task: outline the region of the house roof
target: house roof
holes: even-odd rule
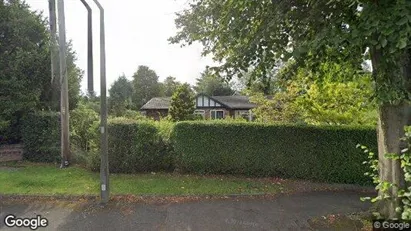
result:
[[[232,96],[210,96],[217,101],[221,102],[221,103],[229,108],[234,109],[250,109],[255,107],[256,105],[250,102],[248,96],[234,95]]]
[[[232,96],[207,96],[210,98],[221,104],[227,108],[234,109],[251,109],[255,107],[256,105],[252,103],[249,102],[249,98],[246,96],[234,95]],[[141,109],[142,110],[159,109],[169,109],[171,102],[171,97],[155,97],[157,98],[153,98],[146,103]]]
[[[170,104],[171,100],[171,97],[155,97],[150,100],[144,105],[141,108],[141,110],[156,109],[169,109]]]

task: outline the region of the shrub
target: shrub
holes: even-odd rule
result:
[[[171,136],[174,128],[175,123],[171,121],[165,120],[162,120],[158,121],[154,121],[154,125],[157,127],[159,135],[160,135],[162,139],[166,141],[170,141]]]
[[[158,129],[153,122],[145,121],[139,121],[123,118],[117,118],[109,121],[108,126],[108,145],[110,169],[111,172],[124,173],[129,173],[164,170],[169,166],[164,162],[167,153],[165,145],[158,132]]]
[[[59,115],[54,112],[38,112],[29,114],[23,118],[22,123],[21,131],[23,144],[24,144],[24,159],[35,162],[53,162],[57,163],[60,162],[60,124]]]
[[[177,123],[174,129],[173,137],[177,159],[177,167],[183,171],[198,173],[223,174],[242,174],[250,176],[274,176],[340,183],[350,183],[367,184],[372,182],[364,175],[365,171],[361,163],[368,157],[356,148],[356,144],[360,143],[373,147],[377,147],[376,129],[371,127],[336,127],[324,126],[320,127],[297,125],[270,125],[258,123],[224,122],[206,122],[188,121]]]
[[[169,111],[169,117],[170,117],[172,121],[177,121],[192,120],[194,115],[193,114],[195,110],[195,100],[194,95],[189,85],[190,84],[184,84],[180,86],[179,86],[171,98],[171,103]]]
[[[393,162],[399,161],[402,172],[402,178],[406,184],[400,185],[391,180],[381,180],[380,170],[379,166],[380,162],[378,155],[367,147],[359,144],[357,147],[361,149],[365,154],[369,156],[367,161],[364,161],[363,164],[366,165],[369,171],[366,173],[372,180],[375,185],[375,189],[379,192],[377,197],[364,197],[360,199],[364,201],[369,200],[381,209],[381,205],[394,203],[396,206],[395,211],[397,212],[397,216],[401,215],[400,219],[407,220],[411,220],[411,141],[411,126],[404,126],[405,135],[398,141],[406,143],[406,148],[402,149],[400,153],[385,153],[384,157]],[[385,214],[378,212],[373,213],[375,219],[387,219],[387,211],[383,211]]]
[[[246,122],[249,120],[243,117],[236,117],[236,118],[229,116],[228,116],[224,118],[223,121],[228,122]]]
[[[90,165],[92,157],[92,153],[99,153],[100,133],[99,134],[100,117],[98,113],[94,111],[91,104],[86,102],[81,102],[78,107],[70,112],[70,145],[72,156],[73,157],[72,162],[79,164],[85,165],[90,168],[94,170],[94,168]]]
[[[88,169],[89,169],[92,171],[99,171],[100,169],[101,159],[100,157],[101,153],[99,149],[94,149],[96,150],[91,150],[87,152],[87,156],[84,159],[85,162]]]
[[[126,110],[124,116],[126,118],[138,120],[149,120],[144,116],[138,111],[130,110]]]
[[[7,121],[1,120],[1,117],[0,120],[0,145],[3,144],[14,144],[21,143],[21,123],[22,113],[16,113],[11,120]]]
[[[175,123],[170,121],[165,120],[161,120],[159,121],[155,121],[154,123],[158,130],[158,134],[160,135],[161,139],[161,143],[160,147],[162,147],[161,151],[163,158],[163,170],[168,171],[170,171],[174,170],[175,162],[175,156],[173,143],[171,138],[174,129]]]
[[[98,129],[100,122],[100,118],[98,113],[97,113],[91,108],[84,104],[80,104],[76,109],[70,112],[70,134],[71,144],[82,151],[88,151],[92,149],[96,149],[98,137]]]

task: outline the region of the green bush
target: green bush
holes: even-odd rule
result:
[[[149,121],[139,121],[123,118],[117,118],[109,121],[108,126],[108,146],[110,171],[120,173],[129,173],[167,170],[170,166],[167,157],[167,148],[159,133],[158,129],[154,123]]]
[[[84,159],[85,162],[88,169],[89,169],[92,171],[99,171],[100,169],[101,158],[100,157],[101,153],[99,149],[94,149],[96,150],[92,150],[88,151],[86,155],[87,155]]]
[[[161,152],[163,157],[162,161],[163,170],[167,171],[171,171],[174,170],[175,162],[175,157],[174,148],[171,137],[175,124],[174,122],[166,120],[161,120],[159,121],[155,121],[154,124],[157,127],[158,131],[159,136],[160,134],[161,139],[161,143],[160,147],[162,147]]]
[[[28,115],[23,118],[21,128],[22,139],[24,146],[24,159],[35,162],[53,162],[57,163],[60,162],[60,123],[58,114],[54,112],[36,112]]]
[[[126,118],[138,120],[150,120],[144,116],[138,111],[130,110],[126,110],[124,114],[125,119]]]
[[[16,113],[11,120],[7,121],[5,121],[0,118],[0,145],[3,144],[14,144],[21,143],[21,123],[22,113]]]
[[[86,151],[95,150],[99,144],[98,142],[99,140],[98,134],[100,121],[100,116],[89,106],[83,103],[78,105],[78,107],[70,112],[70,138],[72,149],[79,149],[79,151]]]
[[[367,171],[361,164],[368,157],[356,148],[356,144],[360,143],[376,149],[377,143],[376,132],[375,128],[367,127],[335,127],[325,126],[319,127],[299,125],[271,125],[256,123],[232,122],[202,122],[192,121],[177,123],[174,129],[173,138],[177,160],[177,168],[183,171],[205,174],[242,174],[250,176],[276,176],[290,178],[295,178],[326,182],[345,183],[368,184],[372,182],[363,174]]]

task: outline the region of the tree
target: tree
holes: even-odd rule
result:
[[[197,82],[195,87],[194,88],[197,93],[202,93],[213,96],[221,96],[232,95],[234,92],[228,84],[221,78],[212,74],[212,72],[208,69],[206,69],[202,74],[201,72],[201,77],[197,79]]]
[[[129,110],[131,106],[131,100],[133,93],[133,87],[132,82],[128,80],[125,76],[126,75],[122,75],[112,84],[110,89],[109,90],[109,98],[110,104],[109,102],[110,109],[113,114],[117,116],[122,116],[125,112],[128,108]]]
[[[178,87],[182,85],[179,81],[177,81],[175,77],[169,76],[163,81],[162,86],[163,95],[167,97],[171,97],[175,91],[176,91]]]
[[[284,92],[275,94],[273,97],[267,96],[260,92],[253,92],[250,96],[250,102],[251,102],[257,105],[252,111],[253,115],[257,122],[268,123],[276,122],[289,123],[299,123],[303,122],[301,114],[294,101],[298,97],[290,92]]]
[[[266,73],[266,78],[257,78],[257,77],[253,69],[250,68],[249,70],[241,75],[241,77],[237,77],[234,81],[231,81],[236,83],[235,87],[237,92],[248,93],[262,93],[265,95],[272,95],[279,91],[283,85],[280,73],[280,68],[284,64],[280,64],[282,65],[277,67],[271,71]]]
[[[20,1],[0,1],[0,38],[1,36],[0,56],[0,123],[2,127],[10,130],[18,140],[19,134],[19,119],[30,111],[41,110],[58,110],[59,89],[55,87],[55,82],[51,83],[50,59],[49,46],[50,39],[46,21],[41,14],[31,11],[28,5]],[[69,49],[67,53],[68,68],[70,87],[69,91],[71,108],[74,108],[79,98],[81,76],[81,72],[74,63],[75,59],[75,53],[71,48],[71,44],[68,44]]]
[[[1,1],[0,4],[0,30],[2,34],[0,50],[0,87],[1,91],[0,98],[0,116],[3,126],[7,127],[16,116],[24,112],[36,109],[40,102],[41,86],[46,80],[42,75],[47,73],[46,77],[50,76],[47,66],[43,65],[46,60],[48,55],[47,45],[47,30],[44,22],[41,16],[30,11],[28,6],[19,2],[7,2]]]
[[[342,0],[318,1],[301,0],[297,1],[255,1],[241,0],[235,1],[193,0],[188,9],[177,15],[176,24],[179,31],[170,41],[174,43],[190,44],[197,40],[204,45],[204,54],[212,53],[214,58],[222,64],[215,67],[215,71],[229,77],[246,70],[251,66],[261,73],[263,79],[265,71],[271,69],[277,59],[288,60],[292,57],[299,66],[308,65],[314,70],[325,58],[337,61],[347,60],[358,66],[363,62],[364,55],[372,61],[372,78],[375,84],[374,93],[379,106],[378,134],[380,171],[380,181],[389,182],[396,186],[387,190],[388,197],[396,199],[382,200],[378,208],[384,218],[395,218],[400,215],[396,208],[402,204],[397,196],[399,191],[405,187],[404,175],[401,171],[399,160],[386,159],[385,153],[395,153],[399,155],[404,143],[399,141],[404,135],[404,126],[411,123],[411,108],[409,103],[411,88],[411,52],[411,2],[403,0],[396,1],[384,0],[375,1],[363,0]],[[379,190],[381,197],[384,190]]]
[[[88,92],[85,94],[80,96],[80,99],[79,104],[87,105],[87,107],[92,109],[98,114],[100,114],[101,108],[100,103],[101,105],[101,101],[100,96],[97,96],[95,92]]]
[[[69,103],[69,109],[74,110],[78,106],[81,96],[81,81],[84,73],[75,63],[77,60],[77,55],[73,48],[72,43],[70,40],[66,45],[67,50],[66,54],[68,83]],[[50,78],[48,78],[43,87],[42,93],[40,97],[42,104],[42,108],[58,111],[60,110],[60,92],[61,88],[59,75],[53,79],[53,81],[50,85]],[[59,73],[59,64],[56,68],[56,73]]]
[[[262,90],[252,85],[246,92],[251,95],[250,100],[258,105],[254,110],[254,114],[257,120],[265,122],[274,121],[297,123],[304,123],[318,125],[322,124],[335,125],[376,125],[376,106],[372,99],[372,85],[369,71],[365,71],[361,73],[357,71],[355,67],[347,63],[343,65],[331,62],[326,62],[319,64],[318,70],[314,72],[309,68],[295,67],[293,61],[288,64],[283,66],[271,80],[272,97],[265,97]]]
[[[161,92],[160,85],[158,81],[158,77],[155,71],[146,66],[139,66],[137,72],[133,76],[133,86],[134,90],[132,100],[135,109],[139,110],[142,106],[152,98],[155,97],[161,96]]]
[[[296,99],[295,103],[300,110],[305,121],[309,124],[347,125],[376,125],[377,117],[376,105],[371,101],[372,93],[372,86],[369,75],[363,75],[353,80],[347,81],[333,81],[332,79],[328,79],[320,83],[314,82],[310,83],[305,90],[305,93]],[[316,79],[319,77],[313,77]],[[338,73],[333,74],[338,75]],[[335,78],[332,74],[331,76]]]
[[[171,100],[171,104],[169,112],[169,115],[172,121],[180,121],[189,120],[193,119],[193,114],[195,110],[195,98],[193,93],[190,87],[186,82],[185,84],[181,85],[174,93]]]

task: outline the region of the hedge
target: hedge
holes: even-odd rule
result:
[[[17,114],[9,121],[4,121],[0,120],[0,145],[5,144],[17,144],[21,142],[21,124],[20,126],[22,114]]]
[[[159,134],[159,131],[154,122],[148,121],[138,121],[122,118],[109,120],[108,127],[108,150],[110,171],[116,173],[129,173],[166,170],[170,169],[172,165],[167,146]]]
[[[34,162],[52,162],[59,163],[61,159],[60,154],[60,126],[59,115],[54,112],[37,112],[26,115],[22,120],[21,129],[22,140],[24,145],[24,152],[23,156],[25,160],[28,160]]]
[[[366,154],[356,148],[356,144],[360,143],[376,151],[377,144],[376,129],[369,127],[343,127],[291,125],[268,125],[255,123],[191,122],[178,122],[175,127],[173,137],[177,159],[177,167],[183,171],[204,174],[241,174],[249,176],[275,176],[310,180],[326,182],[364,184],[370,183],[369,177],[363,175],[367,170],[361,163],[368,158]]]

